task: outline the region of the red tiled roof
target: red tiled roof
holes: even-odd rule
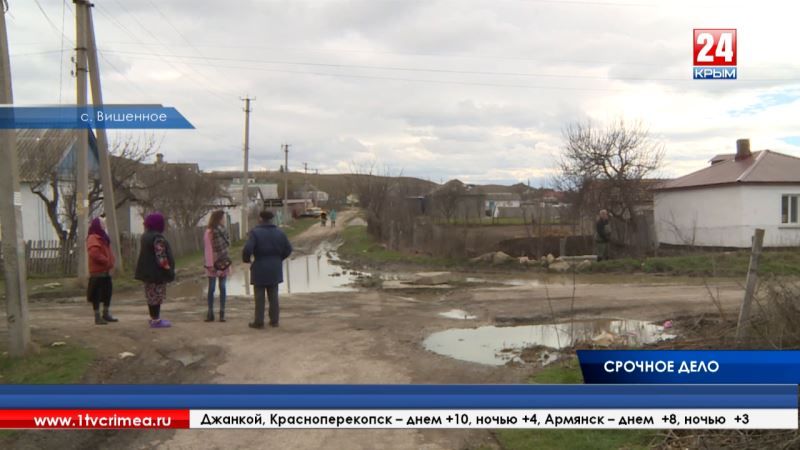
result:
[[[742,183],[773,183],[800,184],[800,158],[768,150],[753,152],[751,157],[736,161],[733,155],[717,155],[711,161],[718,161],[707,167],[679,178],[668,181],[653,189],[658,190],[684,189],[709,186]]]

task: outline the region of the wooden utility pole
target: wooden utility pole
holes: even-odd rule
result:
[[[764,229],[757,228],[752,239],[752,248],[747,277],[745,295],[741,307],[738,321],[736,337],[737,343],[741,343],[742,340],[746,338],[750,320],[752,302],[755,292],[758,280],[758,271],[759,259],[762,252],[764,235],[765,233]]]
[[[111,238],[112,249],[116,257],[115,270],[120,271],[124,270],[120,244],[120,237],[116,213],[116,206],[108,140],[106,129],[99,126],[96,130],[100,176],[103,192],[103,208],[106,219],[107,232]],[[86,8],[87,36],[88,51],[87,52],[93,106],[103,106],[103,101],[97,48],[93,22],[91,4]]]
[[[289,173],[288,164],[288,160],[289,144],[283,144],[283,149],[285,154],[284,175],[284,192],[283,213],[283,217],[284,223],[289,223],[288,206],[288,201],[289,197],[288,190],[288,171]]]
[[[14,357],[23,356],[30,348],[30,331],[28,321],[28,312],[25,259],[25,247],[22,231],[22,200],[19,183],[16,138],[17,131],[13,129],[0,130],[0,153],[4,162],[0,166],[0,222],[2,229],[2,252],[5,283],[6,313],[9,347],[9,354]],[[4,7],[0,19],[0,104],[9,105],[13,103],[9,50],[5,16],[6,11]]]
[[[249,119],[251,110],[250,103],[256,99],[253,98],[245,97],[240,99],[245,102],[245,106],[244,110],[245,114],[244,143],[244,159],[243,168],[242,191],[242,210],[240,235],[243,239],[249,231],[249,226],[248,222],[249,218],[249,213],[248,209],[249,203],[248,189],[249,179]]]
[[[75,211],[78,224],[75,242],[77,254],[77,272],[79,284],[85,287],[88,281],[88,268],[86,242],[88,230],[88,159],[89,149],[88,128],[78,128],[76,132],[76,151],[75,184],[76,188],[75,197],[76,206]],[[88,73],[87,62],[86,12],[88,8],[88,0],[73,0],[75,4],[76,24],[76,77],[77,81],[76,92],[77,106],[81,108],[87,106],[87,77]]]

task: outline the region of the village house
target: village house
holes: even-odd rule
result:
[[[20,191],[22,202],[22,225],[23,239],[27,241],[53,241],[59,239],[50,217],[47,203],[42,197],[54,203],[55,209],[52,213],[57,215],[61,221],[67,214],[67,205],[75,189],[75,170],[77,135],[74,130],[48,129],[25,129],[17,131],[17,149],[20,172]],[[88,169],[91,177],[99,176],[99,169],[96,141],[90,132]]]
[[[655,226],[658,242],[662,244],[742,248],[750,247],[754,228],[765,229],[764,247],[800,246],[800,158],[768,150],[751,152],[749,139],[739,139],[736,153],[718,155],[711,159],[710,166],[676,179],[666,182],[654,189]]]

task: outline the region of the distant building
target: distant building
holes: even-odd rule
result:
[[[800,158],[768,150],[763,150],[751,153],[749,140],[738,140],[736,153],[719,155],[712,158],[708,167],[662,184],[654,190],[655,229],[658,241],[664,244],[744,248],[751,246],[751,238],[755,228],[765,229],[764,245],[768,247],[800,246]]]

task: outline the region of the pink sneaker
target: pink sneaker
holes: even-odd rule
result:
[[[171,323],[169,320],[163,319],[158,319],[154,320],[150,320],[150,327],[153,328],[166,328],[171,327]]]

